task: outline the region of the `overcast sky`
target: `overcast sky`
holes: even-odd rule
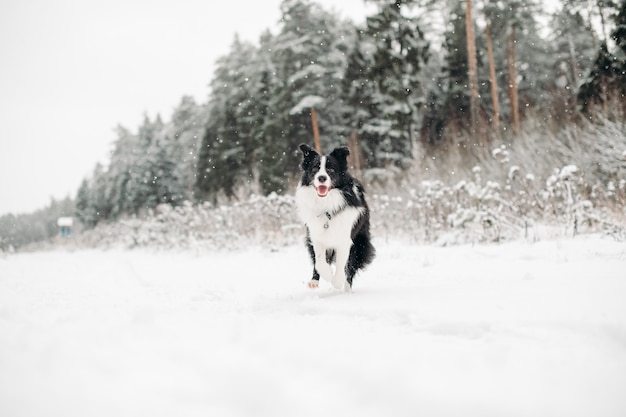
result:
[[[256,44],[260,33],[267,28],[276,33],[280,0],[241,0],[230,2],[199,0],[1,0],[0,5],[0,214],[30,212],[47,205],[51,198],[74,197],[82,179],[89,175],[98,161],[106,162],[115,138],[113,130],[118,123],[136,131],[146,112],[152,119],[158,112],[167,121],[183,95],[191,95],[199,102],[206,102],[215,59],[227,53],[235,33]],[[356,22],[363,22],[367,11],[362,0],[316,0],[321,4]]]

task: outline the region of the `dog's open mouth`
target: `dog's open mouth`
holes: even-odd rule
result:
[[[324,185],[320,185],[316,187],[316,189],[318,196],[323,197],[325,197],[328,193],[330,189],[328,186]]]

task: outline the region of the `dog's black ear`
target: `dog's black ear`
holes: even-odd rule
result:
[[[341,170],[347,170],[347,157],[350,153],[349,149],[348,148],[344,146],[345,147],[338,147],[333,150],[330,154],[330,156],[336,159],[339,164]]]
[[[301,144],[299,147],[302,152],[305,159],[310,157],[313,156],[318,155],[318,153],[312,148],[306,144]]]
[[[301,144],[299,147],[303,154],[303,158],[301,166],[301,168],[305,170],[309,169],[309,168],[313,162],[314,158],[319,155],[314,149],[309,146],[305,144]]]

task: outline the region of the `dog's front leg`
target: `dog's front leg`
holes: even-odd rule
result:
[[[348,260],[350,252],[350,246],[347,245],[343,247],[336,250],[336,268],[335,273],[332,280],[332,285],[337,289],[343,289],[349,291],[350,287],[347,283],[346,271],[346,267]]]
[[[323,246],[319,245],[314,245],[315,260],[314,267],[319,276],[329,282],[332,282],[333,278],[331,266],[326,262],[326,250]]]

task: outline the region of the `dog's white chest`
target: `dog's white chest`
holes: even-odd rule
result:
[[[296,193],[296,201],[301,219],[307,226],[311,240],[314,244],[321,244],[328,248],[332,248],[341,245],[351,244],[351,238],[352,228],[363,213],[364,209],[355,207],[345,207],[345,201],[339,191],[333,190],[325,197],[321,198],[317,196],[315,190],[311,187],[299,187]]]

